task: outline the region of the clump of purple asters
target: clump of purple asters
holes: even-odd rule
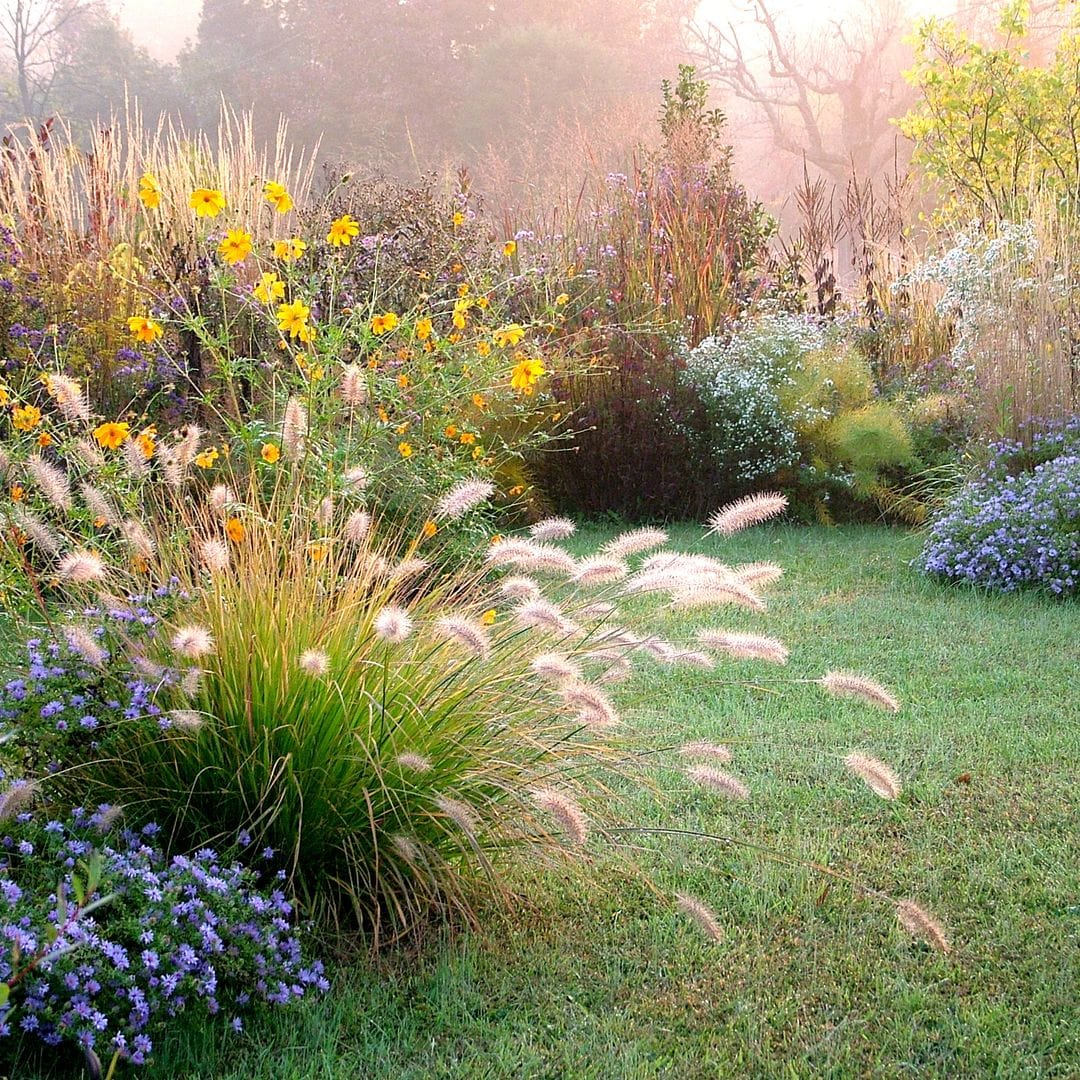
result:
[[[10,990],[0,1009],[0,1035],[38,1039],[53,1047],[68,1042],[106,1062],[115,1057],[137,1065],[147,1062],[163,1029],[214,1015],[240,1031],[240,1014],[255,1001],[281,1007],[329,988],[321,962],[305,962],[289,904],[280,889],[259,889],[252,872],[222,861],[212,849],[166,860],[154,840],[158,830],[152,825],[110,833],[116,811],[105,804],[92,812],[77,808],[65,821],[36,819],[27,811],[0,824],[0,935],[7,946],[0,950],[0,983]]]
[[[1009,592],[1025,587],[1040,587],[1062,597],[1080,594],[1080,453],[1069,447],[1069,426],[1049,434],[1044,440],[1066,452],[1042,461],[1026,471],[1012,473],[1005,465],[1021,459],[1021,446],[997,446],[989,467],[980,479],[961,488],[946,509],[931,524],[924,548],[915,565],[925,571],[951,581],[966,581],[985,588]],[[1042,439],[1025,452],[1038,460],[1044,448]]]

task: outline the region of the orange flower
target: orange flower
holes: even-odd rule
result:
[[[386,312],[382,314],[374,316],[371,321],[371,330],[376,336],[391,332],[398,326],[399,319],[396,313],[392,312]]]
[[[422,531],[424,536],[428,538],[433,537],[436,533],[438,529],[436,522],[432,520],[429,520],[424,523]]]
[[[467,283],[460,283],[457,287],[457,292],[459,299],[467,296],[470,291],[470,285]]]
[[[314,543],[309,546],[308,551],[313,562],[321,562],[327,555],[329,550],[327,545],[323,543]]]
[[[459,442],[463,445],[469,445],[474,444],[476,440],[476,436],[474,433],[466,432],[462,432],[459,438]]]
[[[472,395],[472,403],[478,410],[484,410],[487,406],[487,400],[481,394],[477,393]]]
[[[418,320],[415,326],[415,335],[418,340],[425,341],[430,337],[433,331],[433,324],[430,318],[426,317]]]
[[[410,381],[408,375],[403,374],[398,376],[397,381],[398,388],[407,389],[410,384]]]
[[[142,453],[144,458],[148,460],[152,457],[156,446],[155,436],[156,432],[155,428],[151,427],[146,429],[136,437],[135,441]]]
[[[532,393],[534,385],[546,371],[539,359],[524,358],[513,369],[511,379],[512,388],[528,395]]]
[[[485,357],[491,354],[491,344],[484,340],[480,340],[476,346],[476,352],[481,357]]]
[[[261,451],[261,457],[263,461],[269,464],[274,464],[280,459],[280,449],[275,443],[267,443],[262,446]]]
[[[92,434],[101,447],[114,450],[120,447],[130,434],[130,428],[128,424],[123,422],[106,422],[97,427]]]
[[[38,435],[37,442],[38,446],[44,448],[53,444],[54,440],[52,436],[46,432],[44,432]]]
[[[239,544],[243,542],[246,536],[246,530],[242,522],[237,517],[230,517],[226,523],[225,530],[228,539],[235,544]]]
[[[10,496],[13,502],[22,502],[25,497],[25,490],[20,484],[14,484],[10,489]]]
[[[452,424],[446,426],[444,433],[445,437],[449,439],[456,439],[458,434],[458,430],[456,426]]]
[[[465,214],[461,211],[455,211],[452,218],[453,227],[457,229],[464,225],[465,221]]]

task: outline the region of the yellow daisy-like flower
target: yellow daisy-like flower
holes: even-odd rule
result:
[[[313,562],[322,562],[327,556],[329,549],[327,545],[323,543],[314,543],[309,546],[308,551]]]
[[[226,523],[225,528],[226,535],[230,541],[236,544],[242,543],[246,536],[246,529],[242,522],[236,517],[230,517]]]
[[[415,335],[418,340],[425,341],[432,336],[433,328],[432,319],[425,317],[417,320],[415,327]]]
[[[564,306],[570,299],[568,294],[564,292],[555,297],[555,306]]]
[[[459,437],[459,442],[463,445],[470,445],[474,444],[476,440],[476,435],[473,433],[463,431]]]
[[[505,257],[510,258],[516,253],[517,247],[517,243],[513,240],[508,240],[503,247],[503,253]]]
[[[482,395],[478,393],[472,395],[472,403],[477,409],[482,410],[486,409],[488,403],[486,398]]]
[[[305,336],[305,331],[308,331],[307,320],[311,309],[298,300],[293,302],[279,305],[276,314],[280,333],[288,333],[290,337],[294,339],[298,337],[302,340],[308,340],[310,335]]]
[[[455,425],[451,424],[445,427],[444,432],[445,437],[452,440],[457,438],[459,431]]]
[[[429,520],[424,523],[422,531],[424,536],[427,538],[433,537],[437,533],[438,529],[436,522],[432,520]]]
[[[292,238],[285,240],[277,240],[273,242],[273,254],[276,259],[285,262],[295,261],[301,258],[305,253],[307,246],[306,242],[298,238]]]
[[[198,217],[215,218],[226,206],[226,201],[223,192],[216,189],[198,188],[192,192],[189,205],[196,213]]]
[[[53,445],[54,441],[53,437],[48,432],[42,432],[37,438],[37,446],[44,448]]]
[[[129,436],[130,432],[129,424],[122,422],[107,422],[98,426],[92,433],[94,438],[102,448],[114,450],[120,447]]]
[[[494,624],[497,618],[497,613],[496,609],[489,609],[481,615],[481,623],[484,625],[489,626]]]
[[[327,242],[335,247],[350,245],[353,238],[359,235],[359,224],[348,214],[344,214],[332,223],[326,238]]]
[[[12,423],[17,431],[29,432],[41,422],[41,411],[35,406],[29,404],[14,408]]]
[[[492,346],[487,340],[481,340],[476,345],[476,352],[481,357],[487,357],[491,352]]]
[[[410,457],[413,453],[413,449],[409,443],[403,441],[398,444],[398,453],[404,458]]]
[[[495,330],[492,335],[496,345],[500,347],[512,347],[518,344],[522,340],[525,335],[525,331],[523,327],[518,324],[514,323]]]
[[[534,384],[538,381],[539,377],[545,373],[545,369],[539,360],[527,358],[517,364],[513,369],[511,377],[511,387],[515,390],[528,394],[532,393]]]
[[[262,460],[268,464],[274,464],[279,460],[281,452],[279,446],[273,443],[267,443],[262,446],[260,454]]]
[[[253,250],[252,236],[243,229],[230,229],[218,246],[218,251],[230,266],[234,266],[243,262]]]
[[[156,178],[152,173],[147,172],[140,178],[139,185],[138,198],[147,209],[155,209],[161,204],[162,194]]]
[[[409,375],[403,374],[398,376],[397,380],[397,384],[400,389],[407,389],[410,384]]]
[[[25,490],[20,484],[14,484],[10,489],[10,497],[13,502],[19,502],[24,500],[25,496]]]
[[[268,304],[278,300],[283,300],[285,295],[285,284],[274,272],[262,272],[259,283],[254,286],[253,291],[254,296],[262,303]]]
[[[212,468],[219,455],[217,448],[209,448],[199,453],[195,458],[195,464],[204,470]]]
[[[452,219],[453,227],[457,229],[463,226],[466,219],[465,214],[461,211],[456,211],[453,215]]]
[[[279,213],[284,214],[289,212],[294,206],[293,200],[283,185],[269,180],[265,185],[263,191],[264,197],[274,208]]]
[[[382,314],[374,316],[371,321],[371,329],[373,334],[380,335],[391,332],[396,328],[399,322],[399,317],[394,312],[386,312]]]
[[[135,438],[135,442],[142,453],[144,459],[149,460],[153,455],[156,445],[155,435],[157,429],[151,428],[146,429]]]
[[[133,316],[127,320],[130,333],[140,342],[151,344],[163,336],[163,328],[156,320],[143,316]]]

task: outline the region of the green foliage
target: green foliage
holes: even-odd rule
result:
[[[1080,35],[1070,30],[1063,34],[1047,66],[1028,65],[1022,46],[1026,20],[1022,5],[1010,5],[1002,21],[1003,41],[998,47],[980,44],[950,22],[933,19],[923,22],[915,35],[916,63],[907,76],[923,98],[900,122],[900,129],[916,142],[915,160],[932,176],[946,183],[949,197],[942,210],[947,216],[965,219],[973,214],[998,216],[1022,204],[1038,188],[1062,195],[1074,191],[1080,178],[1080,113],[1075,105],[1080,96]]]
[[[875,474],[887,467],[908,464],[911,459],[911,440],[903,419],[895,407],[884,401],[877,401],[841,412],[826,426],[824,438],[831,448],[837,461],[850,467],[858,473]]]

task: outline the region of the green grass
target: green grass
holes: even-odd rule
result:
[[[598,844],[588,873],[514,870],[523,899],[517,911],[486,913],[480,929],[443,934],[374,961],[358,957],[336,967],[334,992],[320,1002],[252,1021],[244,1039],[210,1028],[168,1044],[151,1075],[226,1080],[285,1078],[477,1078],[933,1077],[1068,1077],[1080,1075],[1080,812],[1080,709],[1076,692],[1078,608],[1034,596],[1000,597],[935,586],[907,569],[918,539],[879,528],[776,529],[704,545],[734,562],[768,558],[788,568],[765,616],[722,613],[709,623],[776,634],[793,647],[787,669],[742,663],[710,673],[651,666],[622,691],[627,725],[655,746],[709,737],[733,746],[736,771],[753,789],[748,803],[730,803],[691,787],[669,753],[651,774],[664,796],[628,791],[631,821],[736,837],[797,859],[818,861],[898,898],[913,897],[946,923],[955,951],[943,958],[898,929],[890,906],[802,866],[779,863],[733,845],[694,838],[629,837],[622,853]],[[805,683],[834,667],[879,677],[905,702],[898,715],[828,698]],[[899,804],[883,803],[845,773],[840,758],[857,747],[891,762],[906,782]],[[678,888],[695,893],[718,912],[727,937],[710,944],[671,910],[666,899]],[[701,531],[677,530],[688,543]],[[626,868],[631,853],[644,873]],[[680,632],[669,614],[665,632]]]

